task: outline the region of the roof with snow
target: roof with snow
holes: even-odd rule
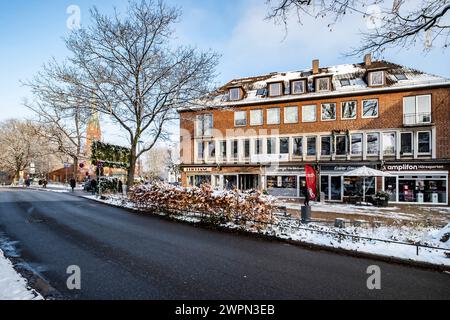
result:
[[[178,110],[183,111],[251,105],[255,104],[284,102],[322,98],[352,94],[366,94],[392,91],[444,86],[450,86],[450,79],[417,70],[385,61],[375,61],[368,65],[364,63],[354,64],[347,64],[320,68],[318,74],[313,74],[312,68],[301,71],[277,72],[259,76],[239,79],[234,79],[205,98],[200,103]],[[385,70],[386,80],[385,86],[380,87],[370,87],[367,83],[367,76],[369,71]],[[314,79],[327,76],[331,77],[332,83],[332,90],[327,92],[315,92],[314,87]],[[279,82],[285,83],[283,95],[275,97],[270,97],[263,93],[270,83]],[[291,94],[290,84],[292,80],[306,79],[308,83],[306,92],[302,94]],[[229,101],[229,88],[241,87],[244,92],[243,100]]]

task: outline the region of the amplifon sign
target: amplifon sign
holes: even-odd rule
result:
[[[404,163],[406,164],[387,165],[383,166],[386,171],[411,171],[430,170],[442,169],[446,168],[442,165],[430,165],[414,164],[410,164]]]

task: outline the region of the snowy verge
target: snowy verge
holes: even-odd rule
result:
[[[38,293],[27,285],[26,279],[16,272],[12,264],[4,255],[2,250],[0,250],[0,300],[43,300],[43,297]]]
[[[440,241],[450,234],[450,223],[443,230],[430,227],[397,227],[387,226],[375,228],[356,227],[336,228],[313,223],[306,225],[300,224],[298,220],[279,217],[277,224],[269,225],[260,233],[265,235],[287,240],[324,247],[397,259],[408,261],[431,264],[439,266],[450,267],[450,259],[447,255],[450,251],[450,240],[444,242]],[[109,197],[105,199],[101,199],[95,196],[82,196],[85,198],[118,207],[139,211],[133,204],[125,198]],[[248,232],[259,233],[250,222],[244,226],[233,223],[229,223],[219,226],[234,230],[238,229]],[[174,219],[191,223],[201,222],[201,216],[194,213],[173,216]]]

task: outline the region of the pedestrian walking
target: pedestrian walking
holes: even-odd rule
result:
[[[92,195],[95,195],[96,193],[97,186],[97,182],[96,179],[92,179],[90,183],[91,191],[92,191]]]
[[[118,184],[118,190],[119,194],[123,194],[123,183],[121,179],[119,179]]]
[[[303,195],[305,199],[304,204],[304,206],[310,206],[310,198],[311,198],[309,189],[307,187],[306,183],[304,183],[301,190]]]
[[[76,181],[73,177],[70,181],[70,186],[72,190],[73,193],[75,190],[76,185]]]

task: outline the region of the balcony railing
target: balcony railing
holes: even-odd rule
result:
[[[404,125],[407,126],[412,126],[430,124],[432,123],[432,117],[431,113],[427,112],[428,113],[416,113],[404,114]]]

